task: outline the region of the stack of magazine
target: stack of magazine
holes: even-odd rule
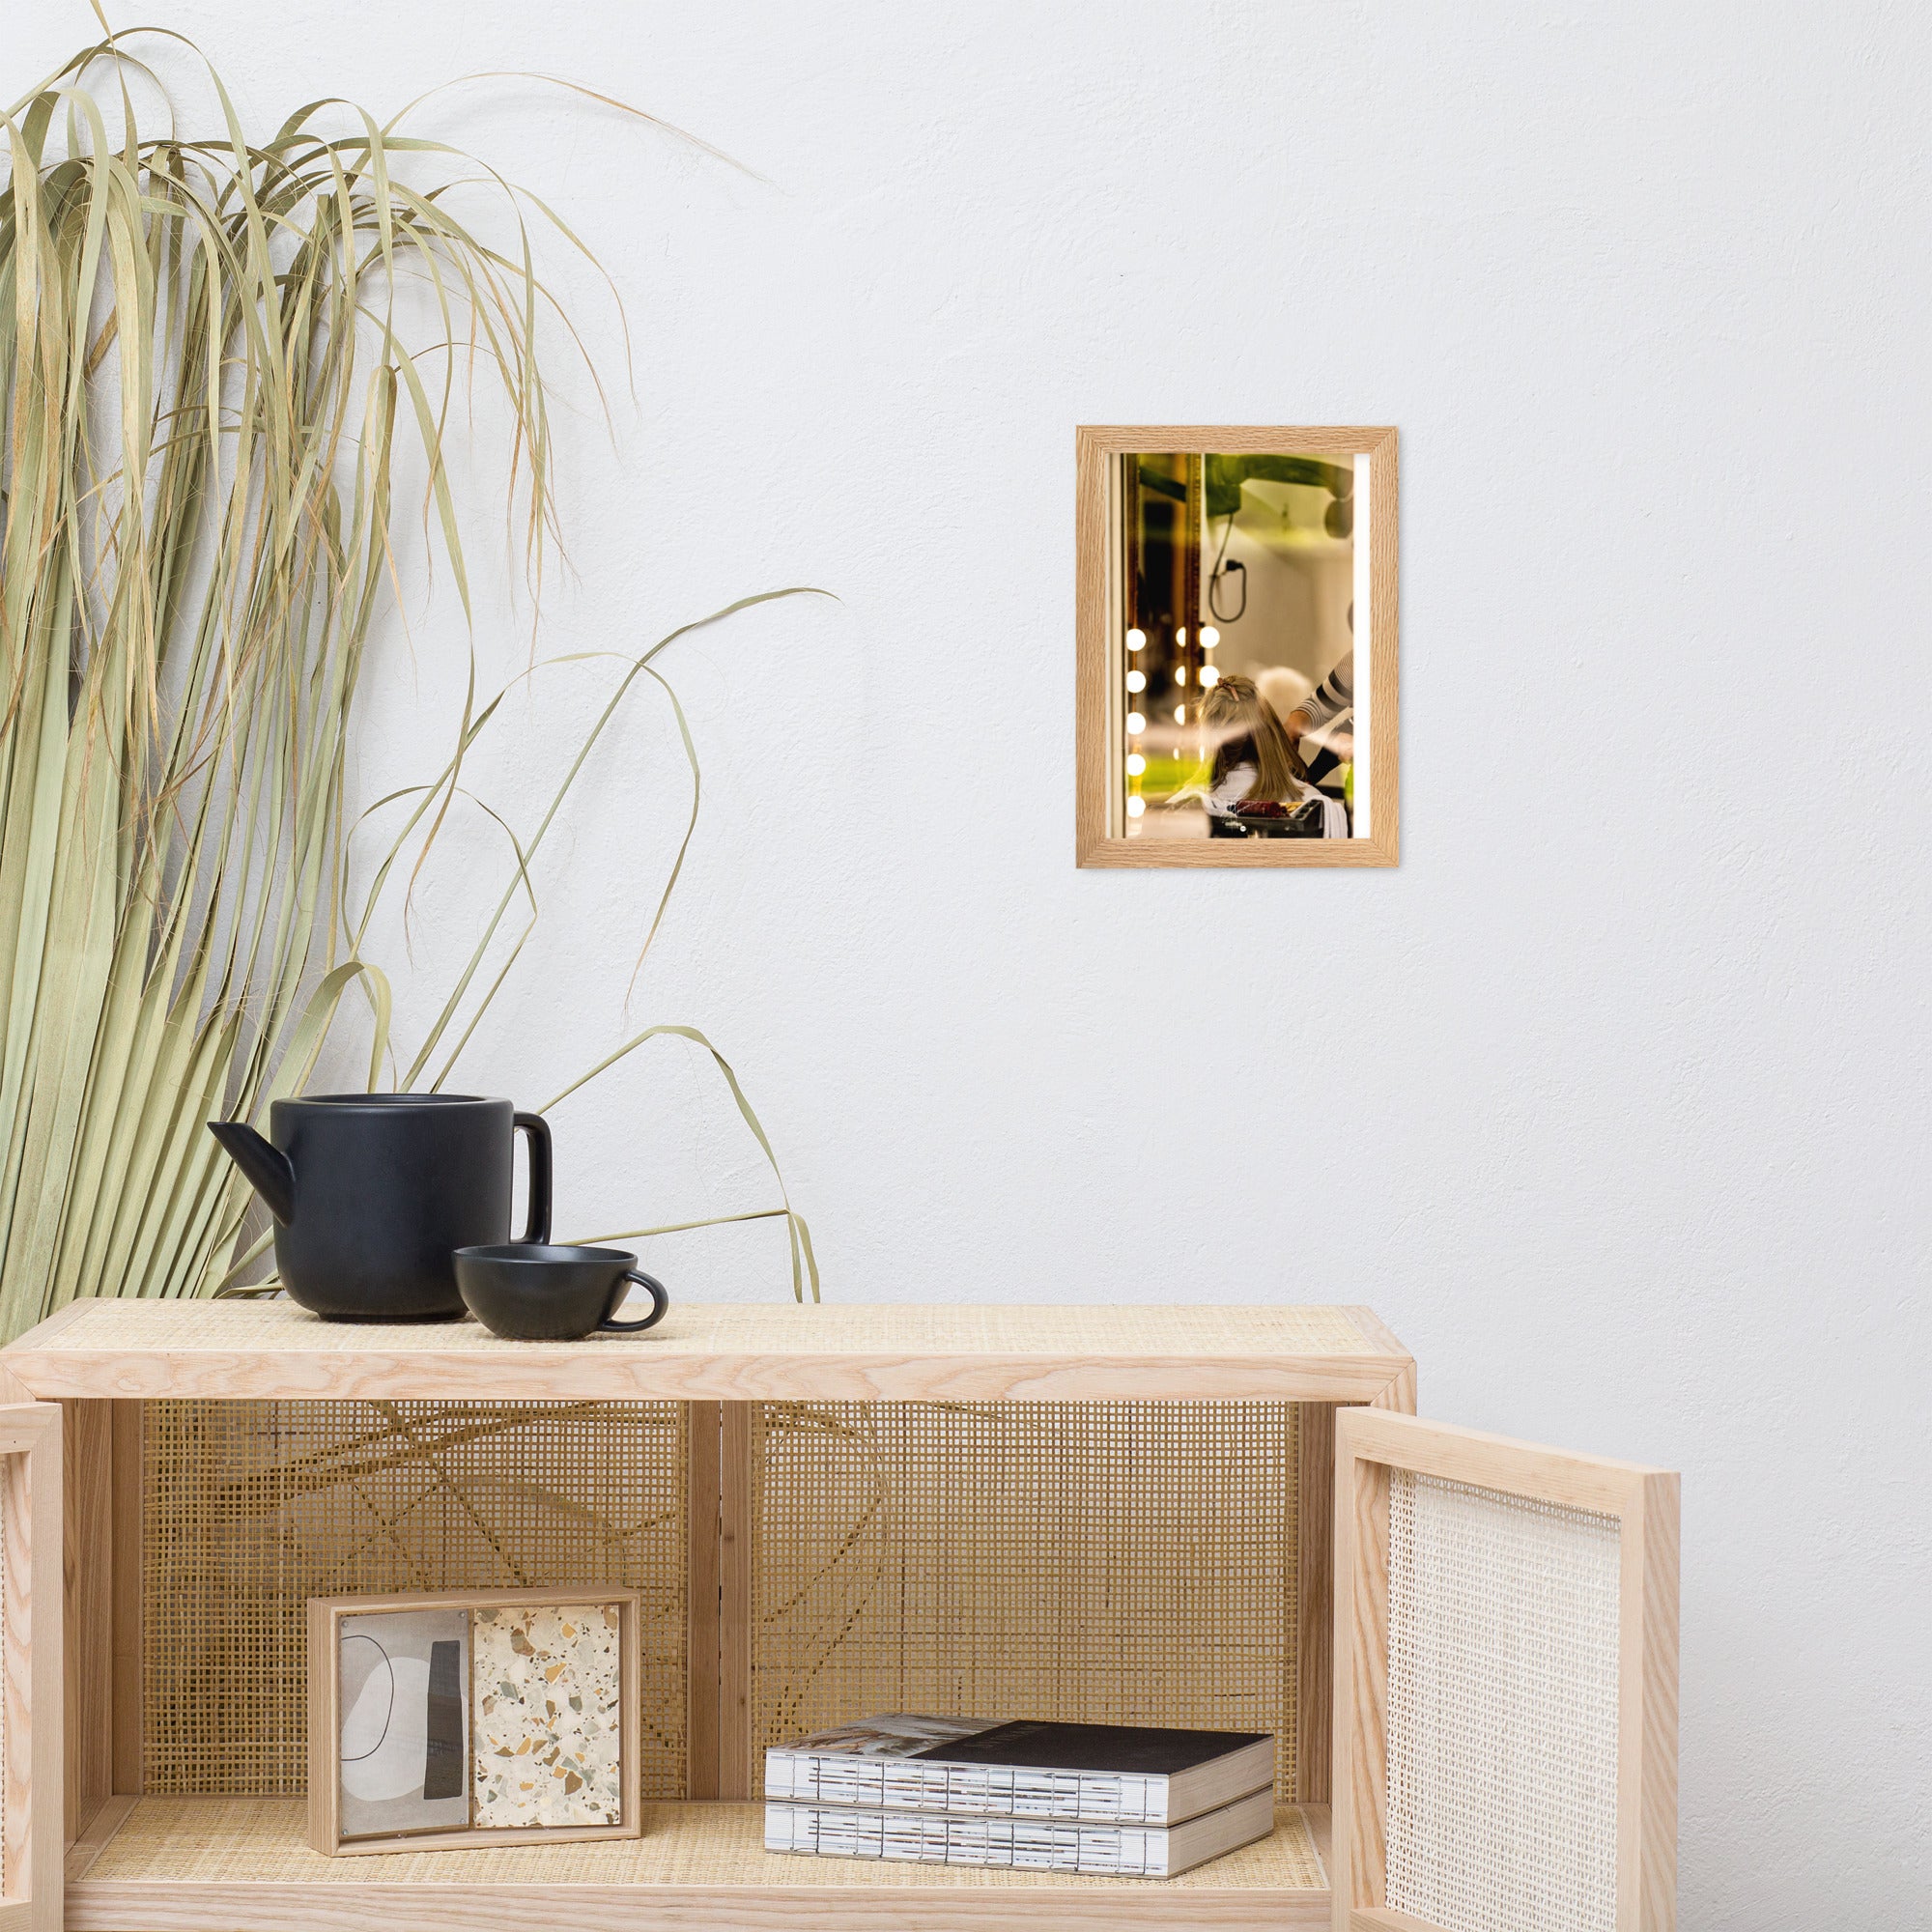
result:
[[[1024,1720],[1000,1722],[894,1714],[820,1732],[767,1750],[765,1845],[767,1852],[1153,1878],[1169,1877],[1267,1835],[1272,1828],[1273,1740],[1269,1735]]]

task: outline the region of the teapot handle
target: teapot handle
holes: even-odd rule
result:
[[[520,1112],[514,1113],[514,1131],[521,1131],[528,1136],[528,1180],[526,1228],[519,1239],[523,1244],[547,1244],[551,1241],[552,1222],[552,1147],[548,1124],[540,1114]]]

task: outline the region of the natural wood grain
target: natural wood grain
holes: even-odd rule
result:
[[[327,1600],[311,1599],[306,1605],[307,1770],[305,1813],[307,1845],[319,1854],[332,1854],[339,1840],[340,1785],[336,1760],[341,1729],[338,1619]]]
[[[1090,855],[1116,841],[1109,812],[1109,650],[1108,518],[1114,494],[1109,477],[1115,457],[1095,432],[1076,430],[1075,468],[1075,599],[1076,864],[1094,864]]]
[[[1084,867],[1113,869],[1200,869],[1375,868],[1398,865],[1379,838],[1105,838],[1079,848],[1077,863]]]
[[[1442,1928],[1413,1916],[1385,1906],[1355,1910],[1350,1913],[1348,1932],[1442,1932]]]
[[[38,1725],[29,1719],[26,1734],[35,1790],[44,1795],[29,1806],[32,1848],[30,1907],[32,1932],[57,1932],[63,1921],[64,1818],[56,1795],[63,1791],[64,1724],[54,1719],[64,1691],[66,1637],[61,1570],[42,1557],[27,1564],[31,1610],[26,1640],[32,1651],[29,1672],[35,1708],[43,1715]],[[34,1420],[42,1424],[38,1440],[30,1442],[14,1463],[25,1466],[31,1498],[29,1537],[36,1544],[51,1545],[63,1536],[65,1473],[59,1425],[52,1411],[35,1406]]]
[[[1610,1459],[1578,1455],[1371,1407],[1350,1407],[1336,1417],[1337,1593],[1347,1592],[1352,1614],[1337,1624],[1334,1920],[1339,1932],[1429,1932],[1434,1929],[1384,1906],[1389,1473],[1394,1468],[1616,1518],[1619,1525],[1619,1723],[1617,1833],[1617,1932],[1674,1932],[1675,1910],[1679,1480],[1674,1473]]]
[[[1141,1886],[1146,1895],[1071,1900],[1056,1891],[933,1892],[878,1882],[875,1889],[842,1893],[766,1882],[731,1890],[672,1887],[659,1888],[642,1908],[634,1889],[573,1886],[567,1908],[567,1932],[640,1932],[641,1926],[673,1932],[996,1932],[1018,1925],[1064,1928],[1064,1932],[1117,1932],[1133,1927],[1158,1928],[1158,1932],[1315,1932],[1331,1924],[1327,1891],[1155,1892],[1160,1881],[1121,1881]],[[555,1889],[543,1885],[489,1887],[438,1886],[427,1898],[423,1887],[390,1884],[363,1898],[316,1897],[312,1889],[297,1885],[215,1885],[157,1889],[146,1898],[126,1884],[87,1880],[75,1889],[66,1932],[367,1932],[384,1920],[419,1925],[418,1914],[432,1913],[436,1932],[527,1932],[558,1910]]]
[[[1620,1716],[1618,1806],[1621,1820],[1618,1879],[1618,1932],[1675,1932],[1676,1913],[1680,1484],[1677,1475],[1652,1471],[1641,1478],[1634,1505],[1623,1520],[1619,1590],[1620,1683],[1627,1688]]]
[[[1326,1804],[1309,1803],[1299,1806],[1316,1848],[1325,1881],[1333,1867],[1332,1808]]]
[[[111,1747],[111,1789],[118,1794],[138,1794],[143,1790],[141,1607],[142,1604],[142,1404],[123,1401],[111,1404],[111,1482],[112,1654],[110,1662],[112,1725]]]
[[[1239,453],[1265,452],[1340,457],[1378,447],[1383,440],[1397,433],[1391,426],[1357,426],[1151,425],[1083,425],[1075,434],[1108,454],[1183,452]]]
[[[1454,1481],[1621,1518],[1634,1510],[1647,1478],[1668,1473],[1612,1459],[1582,1455],[1376,1408],[1350,1408],[1338,1418],[1338,1436],[1347,1436],[1359,1458]]]
[[[66,1731],[64,1818],[66,1839],[72,1843],[113,1789],[113,1591],[112,1405],[101,1401],[71,1401],[62,1404],[66,1472],[65,1502]]]
[[[750,1404],[728,1403],[722,1406],[719,1563],[721,1607],[719,1670],[720,1798],[727,1800],[750,1799],[757,1786],[753,1755],[752,1692],[753,1646],[752,1613],[754,1499],[753,1419]]]
[[[1076,863],[1083,867],[1148,868],[1259,868],[1393,866],[1399,863],[1399,509],[1398,433],[1393,427],[1135,426],[1080,426],[1075,446]],[[1115,673],[1110,627],[1118,619],[1110,605],[1109,557],[1118,458],[1124,453],[1174,452],[1279,452],[1370,459],[1367,528],[1359,533],[1369,550],[1369,835],[1346,839],[1131,839],[1110,820],[1110,680]]]
[[[0,1869],[4,1869],[7,1899],[1,1932],[58,1932],[62,1923],[65,1830],[65,1728],[60,1717],[65,1687],[62,1602],[65,1590],[62,1413],[52,1405],[28,1404],[0,1407],[0,1540],[5,1540],[0,1580],[0,1735],[5,1741],[4,1764],[0,1764]]]
[[[652,1893],[645,1921],[635,1891],[592,1887],[571,1888],[567,1932],[639,1932],[642,1925],[669,1932],[999,1932],[1018,1924],[1053,1927],[1058,1932],[1125,1932],[1125,1928],[1158,1928],[1158,1932],[1316,1932],[1331,1923],[1326,1891],[1160,1894],[1070,1902],[1058,1892],[933,1893],[889,1886],[844,1894],[767,1883],[731,1891],[668,1886]],[[557,1911],[556,1892],[552,1887],[437,1887],[429,1899],[420,1886],[388,1885],[365,1898],[317,1897],[302,1885],[228,1885],[160,1889],[151,1894],[114,1882],[86,1881],[78,1887],[66,1922],[67,1932],[365,1932],[386,1919],[414,1925],[417,1914],[433,1913],[436,1932],[526,1932]],[[1120,1881],[1151,1888],[1161,1881]],[[0,1932],[14,1932],[2,1915]]]
[[[1122,1932],[1144,1925],[1164,1932],[1316,1932],[1330,1925],[1328,1891],[1154,1891],[1172,1881],[1122,1879],[1119,1884],[1143,1888],[1139,1894],[1071,1897],[1061,1891],[917,1891],[886,1882],[837,1891],[764,1880],[733,1889],[657,1885],[645,1898],[623,1886],[380,1886],[351,1900],[298,1884],[214,1884],[146,1889],[115,1880],[84,1880],[74,1889],[65,1932],[365,1932],[391,1920],[407,1924],[431,1912],[437,1932],[529,1932],[554,1921],[575,1932],[997,1932],[1026,1923],[1082,1932]]]
[[[65,1855],[64,1878],[70,1883],[85,1875],[129,1815],[139,1799],[135,1795],[121,1794],[110,1797],[99,1805]]]
[[[618,1586],[597,1584],[566,1587],[408,1592],[312,1599],[308,1605],[309,1736],[306,1843],[310,1850],[336,1858],[457,1850],[480,1852],[522,1846],[550,1846],[636,1838],[641,1830],[640,1740],[640,1592]],[[338,1745],[340,1734],[339,1626],[344,1617],[397,1611],[614,1604],[619,1606],[619,1702],[622,1713],[620,1819],[617,1824],[506,1829],[478,1827],[343,1840],[340,1835]]]
[[[634,1837],[641,1833],[642,1804],[642,1702],[641,1593],[630,1590],[620,1599],[619,1644],[620,1752],[620,1828],[624,1834]],[[534,1842],[553,1842],[561,1834],[553,1831],[528,1834]],[[491,1842],[524,1835],[493,1832],[488,1835]],[[582,1591],[574,1592],[582,1601]]]
[[[36,1394],[66,1397],[438,1400],[1219,1400],[1375,1401],[1411,1364],[1365,1342],[1344,1309],[732,1304],[675,1307],[650,1337],[559,1345],[499,1342],[469,1322],[387,1327],[322,1322],[288,1302],[99,1301],[77,1303],[58,1330],[33,1329],[0,1356]]]
[[[1334,1892],[1337,1928],[1349,1926],[1348,1913],[1357,1905],[1380,1905],[1385,1892],[1385,1849],[1389,1476],[1386,1466],[1360,1458],[1342,1417],[1338,1416],[1335,1458],[1336,1597],[1333,1785],[1334,1856],[1328,1867]]]
[[[640,1925],[705,1928],[705,1932],[989,1932],[1010,1924],[1051,1925],[1080,1932],[1139,1925],[1170,1932],[1261,1932],[1327,1925],[1330,1894],[1317,1884],[1288,1883],[1298,1862],[1286,1855],[1294,1814],[1282,1811],[1276,1837],[1166,1882],[768,1856],[761,1850],[761,1807],[742,1804],[647,1805],[641,1840],[465,1853],[459,1861],[405,1853],[369,1861],[301,1860],[295,1801],[146,1800],[69,1899],[70,1932],[362,1932],[388,1920],[451,1932],[514,1932],[556,1922],[574,1932],[636,1932]],[[1311,1806],[1307,1830],[1318,1845],[1325,1835],[1325,1817]]]
[[[1297,1657],[1296,1801],[1327,1805],[1331,1788],[1334,1595],[1333,1591],[1334,1407],[1328,1404],[1298,1405],[1298,1558],[1300,1611]]]
[[[687,1747],[686,1796],[695,1801],[720,1798],[720,1552],[721,1404],[694,1403],[687,1405]]]
[[[689,1670],[691,1721],[689,1795],[695,1799],[745,1800],[755,1790],[751,1711],[753,1428],[750,1404],[692,1404],[689,1589],[693,1605]]]
[[[1389,1381],[1369,1400],[1369,1406],[1406,1415],[1414,1415],[1417,1406],[1417,1377],[1414,1362],[1406,1361],[1396,1372]]]

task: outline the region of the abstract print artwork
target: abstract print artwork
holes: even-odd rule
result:
[[[476,1690],[474,1717],[474,1824],[480,1828],[616,1825],[622,1810],[620,1618],[616,1606],[587,1604],[477,1610],[472,1627],[472,1665]]]
[[[470,1822],[467,1765],[469,1613],[464,1610],[427,1609],[347,1617],[339,1627],[341,1830],[345,1838],[460,1828]]]

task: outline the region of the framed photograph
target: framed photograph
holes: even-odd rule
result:
[[[309,1841],[318,1852],[346,1854],[639,1835],[641,1815],[639,1595],[634,1591],[598,1587],[311,1599],[308,1605]]]
[[[1399,855],[1397,431],[1387,427],[1084,427],[1076,431],[1077,860],[1081,866],[1148,867],[1395,866]]]

